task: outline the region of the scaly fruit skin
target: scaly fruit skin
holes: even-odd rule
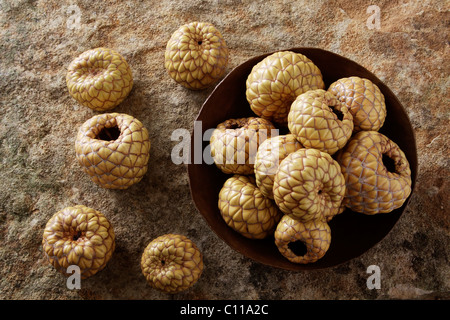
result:
[[[274,188],[273,186],[274,200],[282,212],[302,221],[315,220],[329,221],[334,216],[342,211],[341,204],[345,194],[345,180],[338,163],[327,153],[314,149],[307,149],[303,148],[296,151],[288,155],[280,164],[274,179]]]
[[[371,215],[379,213],[387,213],[401,207],[411,193],[411,172],[408,160],[403,152],[397,144],[384,135],[376,131],[360,131],[352,137],[346,146],[338,154],[336,159],[340,165],[345,179],[346,187],[346,192],[343,204],[353,211]],[[394,172],[390,172],[386,167],[383,161],[383,154],[394,161],[395,166]]]
[[[387,113],[384,96],[377,85],[376,85],[368,79],[352,76],[354,77],[342,78],[331,84],[328,90],[347,106],[353,116],[354,132],[358,132],[363,130],[368,131],[377,131],[383,126]]]
[[[280,51],[268,56],[254,66],[246,81],[246,97],[252,109],[256,115],[282,125],[286,125],[288,115],[292,102],[301,94],[309,90],[319,89],[323,89],[325,85],[323,81],[321,72],[317,66],[308,58],[301,54],[288,51]]]
[[[81,279],[85,279],[95,274],[104,268],[110,259],[115,249],[115,236],[112,225],[104,215],[100,212],[91,208],[81,205],[77,205],[72,207],[67,207],[57,213],[48,221],[44,230],[42,244],[45,255],[49,261],[58,271],[67,276],[71,275],[67,273],[67,268],[72,265],[79,266],[81,273]]]
[[[151,144],[149,139],[149,135],[147,130],[139,120],[129,115],[120,113],[110,113],[106,114],[97,115],[86,121],[79,129],[75,143],[76,157],[83,169],[96,184],[104,188],[111,189],[126,189],[140,181],[148,170],[149,153]],[[114,129],[117,130],[119,135],[111,138],[107,137],[107,133]]]
[[[196,90],[204,89],[210,86],[220,79],[225,73],[228,60],[229,51],[225,41],[221,34],[212,24],[204,22],[193,22],[182,26],[173,33],[167,44],[165,52],[165,67],[171,77],[178,83],[189,89]]]
[[[292,104],[288,117],[288,126],[291,133],[295,135],[301,144],[307,148],[314,148],[332,155],[345,146],[352,133],[353,127],[353,118],[347,107],[338,100],[330,93],[321,89],[306,92],[298,97]],[[333,110],[342,113],[342,121]]]
[[[245,237],[252,239],[262,239],[272,234],[276,225],[281,217],[281,213],[272,200],[264,196],[257,186],[253,176],[247,176],[235,175],[226,180],[219,194],[218,208],[226,224]]]
[[[275,239],[275,243],[280,253],[290,261],[294,263],[304,264],[313,263],[322,258],[329,249],[331,241],[331,230],[329,226],[326,222],[319,220],[311,220],[304,222],[293,218],[285,214],[277,226],[274,235]],[[289,248],[289,244],[297,241],[301,241],[306,247],[306,253],[303,255],[299,255]]]
[[[223,172],[227,174],[238,174],[249,175],[254,173],[254,166],[257,150],[260,144],[266,139],[278,134],[278,131],[270,121],[261,118],[253,117],[247,118],[231,119],[219,124],[213,132],[210,140],[211,154],[217,167]]]
[[[141,266],[142,272],[150,286],[161,291],[168,293],[173,294],[186,290],[195,284],[201,276],[204,267],[202,254],[193,241],[182,235],[176,234],[167,234],[158,237],[149,243],[142,254],[141,261]]]
[[[94,110],[101,112],[112,109],[122,102],[129,94],[133,86],[133,81],[132,72],[127,62],[119,53],[114,50],[103,47],[99,48],[88,50],[72,61],[68,68],[66,80],[70,95],[81,104]]]
[[[295,136],[291,134],[281,135],[269,138],[262,143],[260,145],[257,151],[254,168],[256,183],[258,187],[265,196],[273,200],[273,184],[275,175],[278,169],[279,163],[291,153],[304,147],[298,142]]]

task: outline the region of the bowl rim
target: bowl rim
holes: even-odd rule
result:
[[[200,214],[214,233],[231,248],[245,257],[251,260],[274,268],[292,271],[307,271],[333,268],[353,260],[360,257],[383,240],[392,230],[397,224],[410,202],[416,187],[416,181],[418,173],[418,161],[416,137],[415,131],[403,105],[389,87],[375,75],[357,62],[336,53],[321,48],[313,47],[291,47],[291,48],[275,50],[251,57],[231,69],[215,86],[203,103],[195,118],[195,122],[205,113],[205,107],[210,99],[217,93],[223,83],[227,81],[229,77],[233,75],[243,68],[247,68],[249,63],[253,62],[253,65],[270,55],[282,51],[290,51],[303,54],[309,58],[307,52],[312,51],[319,53],[333,56],[338,59],[344,60],[359,67],[363,72],[367,74],[369,79],[378,86],[383,94],[389,93],[390,99],[393,99],[396,105],[400,106],[400,111],[404,114],[403,120],[410,129],[412,136],[410,140],[413,144],[409,147],[412,154],[408,159],[411,171],[411,193],[400,208],[395,210],[400,210],[397,218],[389,229],[380,239],[363,251],[346,260],[330,265],[321,265],[316,263],[306,264],[296,264],[289,261],[287,266],[281,266],[270,261],[262,260],[246,254],[242,248],[231,243],[223,234],[218,232],[213,226],[210,221],[201,210],[198,204],[198,195],[194,192],[193,185],[193,179],[194,179],[192,167],[195,164],[191,161],[186,166],[188,177],[188,182],[192,200],[196,209]],[[194,131],[191,134],[191,151],[194,143]],[[240,235],[230,228],[230,232],[235,233],[239,237]],[[192,160],[192,151],[188,159]]]

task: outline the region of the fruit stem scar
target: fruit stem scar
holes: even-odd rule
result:
[[[81,237],[82,233],[81,231],[77,231],[77,233],[73,235],[72,239],[74,240],[72,241],[76,241]]]
[[[396,171],[396,166],[395,162],[392,158],[385,154],[382,155],[382,160],[383,164],[389,173],[390,172],[395,173]]]
[[[97,136],[97,138],[101,140],[112,141],[117,139],[120,135],[120,131],[118,127],[116,126],[109,128],[102,128],[102,129]]]

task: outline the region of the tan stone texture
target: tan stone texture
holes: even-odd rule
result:
[[[352,1],[348,0],[278,1],[197,0],[125,1],[45,1],[5,0],[0,2],[0,173],[0,299],[167,299],[169,295],[149,287],[140,269],[140,259],[147,244],[158,236],[169,233],[183,234],[196,243],[204,256],[205,268],[196,285],[176,295],[177,299],[412,299],[449,298],[450,281],[449,258],[450,237],[449,132],[449,66],[448,25],[450,17],[448,1]],[[254,56],[296,47],[317,47],[345,56],[371,71],[393,91],[406,110],[415,133],[419,159],[418,178],[408,207],[391,232],[379,243],[359,257],[330,269],[296,272],[277,269],[252,261],[229,247],[214,233],[196,209],[191,198],[186,166],[173,164],[170,151],[179,142],[170,140],[173,130],[184,128],[192,132],[193,123],[202,105],[215,86],[199,91],[188,90],[172,80],[164,66],[164,52],[171,35],[182,25],[194,21],[209,21],[221,32],[229,49],[227,72]],[[73,148],[78,127],[97,113],[81,105],[70,96],[65,80],[67,69],[72,60],[87,50],[100,47],[113,48],[124,57],[132,70],[133,88],[124,101],[112,110],[138,118],[148,130],[152,146],[148,171],[141,181],[126,190],[111,190],[96,186],[80,168]],[[65,278],[46,261],[41,244],[44,227],[55,212],[78,203],[102,212],[114,227],[116,247],[112,258],[103,270],[81,282],[81,290],[68,290]],[[381,272],[381,289],[368,290],[366,269],[371,265],[379,265]],[[380,7],[380,29],[370,27],[372,12],[366,12],[370,3]]]

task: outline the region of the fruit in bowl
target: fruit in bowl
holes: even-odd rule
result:
[[[205,127],[202,133],[229,119],[256,117],[269,119],[280,133],[259,144],[255,156],[254,172],[245,176],[254,177],[258,188],[269,200],[272,191],[275,204],[283,214],[273,233],[261,239],[248,238],[231,228],[222,217],[218,203],[220,190],[233,173],[225,173],[207,161],[188,164],[188,171],[192,197],[197,208],[215,233],[235,250],[252,259],[267,265],[290,270],[309,270],[335,266],[361,255],[387,235],[403,213],[413,190],[417,173],[417,155],[413,131],[405,111],[391,90],[374,75],[358,64],[341,56],[321,49],[311,48],[294,48],[285,50],[301,54],[308,58],[319,70],[323,81],[323,87],[306,90],[292,98],[289,105],[279,103],[279,107],[271,105],[272,115],[255,112],[247,98],[247,85],[249,77],[256,65],[277,52],[270,53],[251,58],[231,71],[207,98],[196,120],[201,121]],[[376,215],[364,214],[350,208],[346,199],[348,182],[341,162],[337,161],[341,153],[353,151],[346,149],[356,131],[352,126],[350,119],[355,117],[351,112],[351,97],[343,98],[344,94],[339,97],[329,90],[331,83],[350,77],[366,79],[378,87],[382,95],[373,96],[373,91],[366,83],[366,90],[357,90],[363,96],[356,99],[356,104],[361,103],[362,99],[373,102],[382,98],[387,109],[384,121],[382,107],[378,113],[383,124],[377,131],[395,142],[408,161],[409,173],[404,169],[405,176],[410,175],[411,184],[403,186],[404,200],[390,212]],[[317,132],[308,134],[289,128],[287,117],[286,122],[273,120],[277,110],[287,115],[294,109],[297,118]],[[330,189],[340,190],[333,195],[334,199],[321,188],[304,193],[306,199],[309,195],[310,206],[302,205],[301,190],[317,186],[321,180],[321,185],[337,183]],[[295,138],[298,144],[285,149],[279,141],[280,148],[268,146],[270,141],[288,135]],[[285,169],[284,161],[300,150],[308,150],[306,158],[299,157],[289,165],[300,168],[300,163],[307,165],[300,171]],[[283,190],[283,195],[276,201],[275,178],[278,171],[286,177],[279,179],[279,191]],[[303,94],[308,98],[304,104],[305,108],[294,108],[293,103]],[[277,72],[264,72],[268,83],[275,83]],[[318,148],[320,140],[332,143],[332,148]],[[278,227],[284,237],[291,236],[291,242],[284,238],[275,241]],[[370,108],[366,101],[363,105],[364,112],[371,115]],[[291,248],[297,257],[287,257]],[[314,96],[312,92],[322,90],[320,97]],[[294,250],[302,242],[305,250]],[[331,205],[324,205],[317,209],[322,200]],[[321,107],[321,112],[311,112],[314,108]],[[314,152],[322,152],[323,156],[313,156]],[[299,174],[303,169],[308,169],[303,176]],[[331,159],[326,167],[324,159]],[[351,164],[348,169],[358,166]],[[282,198],[286,199],[284,208]],[[344,124],[344,110],[346,115]]]

